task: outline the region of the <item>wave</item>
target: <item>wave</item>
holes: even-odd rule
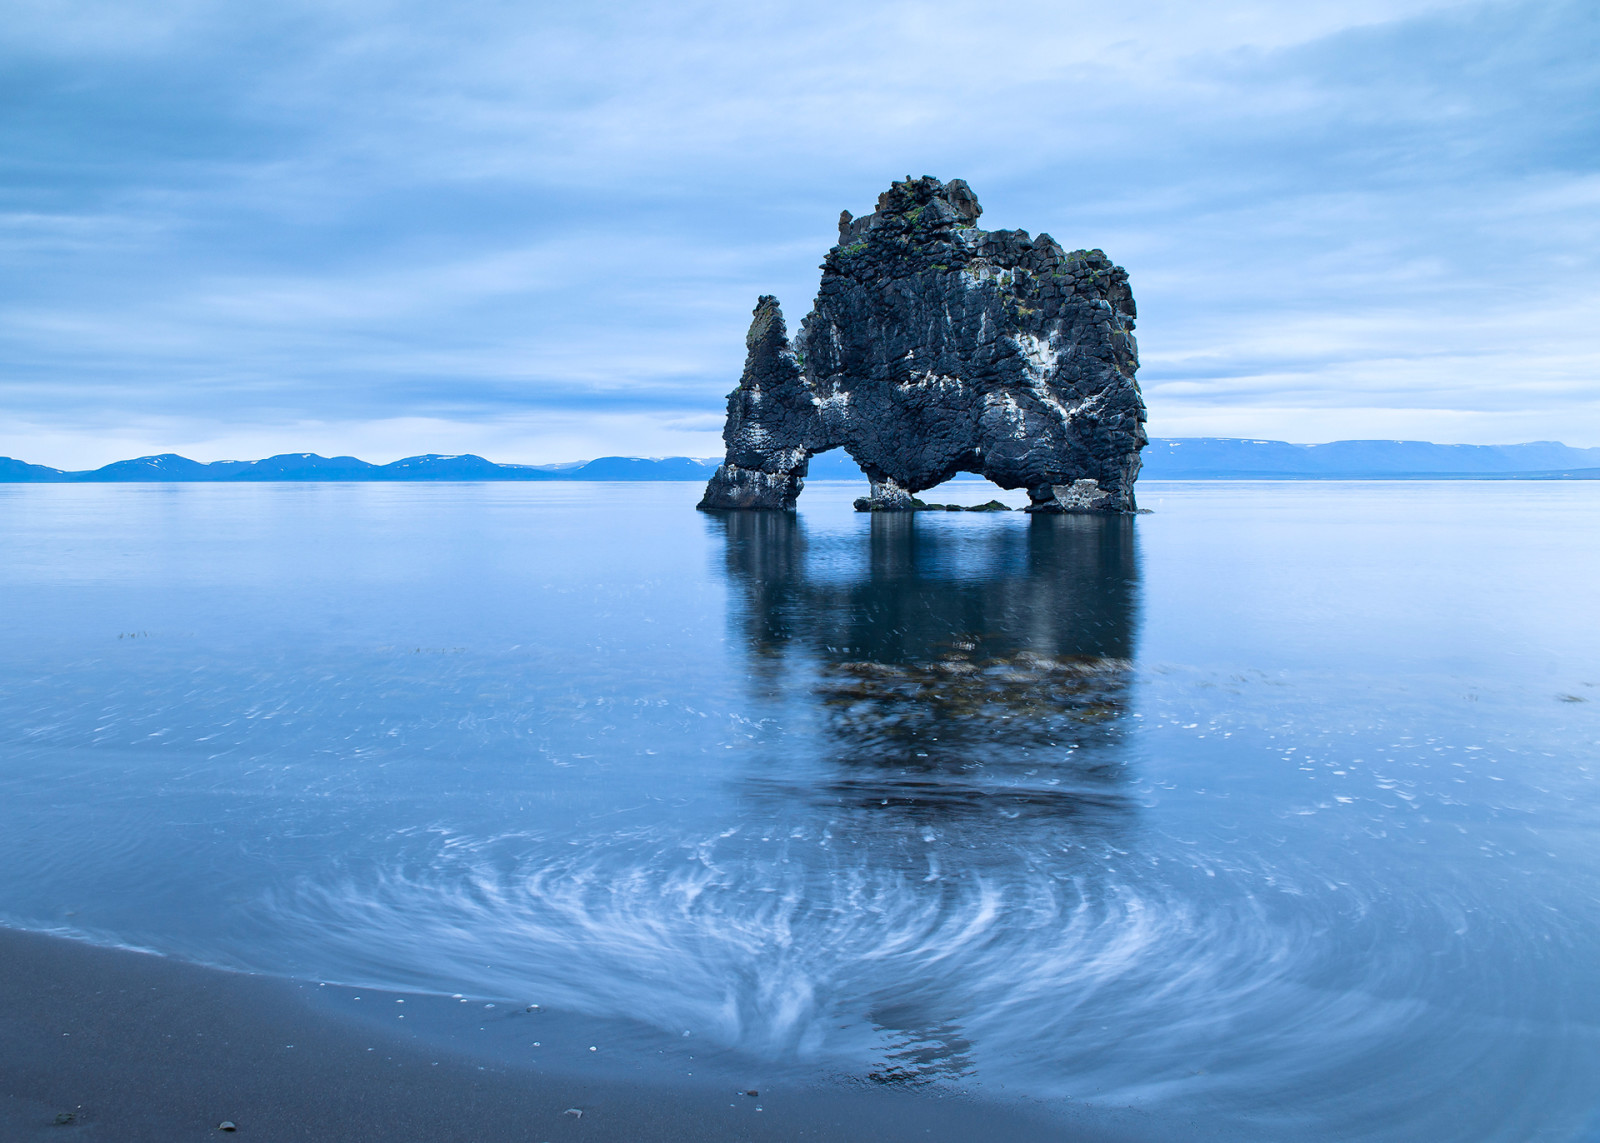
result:
[[[1013,837],[997,839],[992,823],[884,821],[847,806],[823,820],[771,819],[697,835],[662,826],[552,842],[526,833],[478,838],[437,830],[411,836],[405,863],[304,880],[270,901],[271,922],[372,983],[502,996],[690,1032],[766,1060],[896,1083],[991,1081],[1001,1076],[1039,1094],[1161,1101],[1203,1091],[1214,1101],[1232,1088],[1258,1102],[1264,1088],[1337,1097],[1376,1059],[1417,1050],[1429,1055],[1418,1091],[1473,1064],[1465,1039],[1451,1044],[1448,1027],[1495,1014],[1475,1011],[1461,956],[1445,964],[1438,952],[1459,947],[1472,906],[1469,884],[1401,901],[1382,882],[1337,881],[1292,856],[1277,865],[1209,859],[1178,838],[1030,822]],[[1501,1038],[1498,1065],[1531,1042]],[[1394,923],[1409,926],[1407,941],[1384,938]]]

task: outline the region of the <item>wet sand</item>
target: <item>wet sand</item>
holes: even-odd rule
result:
[[[339,1015],[315,984],[219,971],[148,955],[0,928],[0,1138],[169,1143],[214,1138],[405,1143],[555,1143],[559,1141],[774,1140],[1065,1140],[1101,1143],[1153,1136],[1145,1131],[1069,1126],[1056,1110],[945,1094],[781,1083],[754,1096],[735,1095],[725,1076],[673,1080],[624,1059],[584,1061],[588,1067],[521,1064],[454,1048],[409,1028]],[[238,1126],[231,1136],[218,1129],[224,1120]]]

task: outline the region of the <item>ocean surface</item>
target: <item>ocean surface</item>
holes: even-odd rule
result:
[[[1600,1141],[1600,486],[1588,483],[1141,483],[1138,519],[979,514],[857,515],[852,484],[813,484],[796,514],[698,514],[692,484],[12,485],[0,491],[0,923],[308,979],[524,1002],[635,1022],[801,1074],[1115,1106],[1263,1140]],[[952,484],[931,499],[983,501],[989,487]]]

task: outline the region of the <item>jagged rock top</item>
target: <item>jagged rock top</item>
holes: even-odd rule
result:
[[[914,180],[909,178],[905,181],[892,184],[890,189],[879,196],[874,213],[855,220],[847,209],[841,213],[839,224],[839,246],[844,247],[863,240],[869,230],[883,226],[898,226],[904,229],[921,228],[928,231],[974,227],[982,212],[982,207],[966,182],[960,178],[944,184],[930,177]]]

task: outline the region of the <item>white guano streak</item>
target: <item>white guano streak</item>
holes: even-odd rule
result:
[[[1103,394],[1093,394],[1070,408],[1062,403],[1050,389],[1047,379],[1058,363],[1060,354],[1048,341],[1033,334],[1019,332],[1010,338],[1023,360],[1034,391],[1040,400],[1059,414],[1064,425],[1070,422],[1073,418],[1087,413],[1101,402]]]

